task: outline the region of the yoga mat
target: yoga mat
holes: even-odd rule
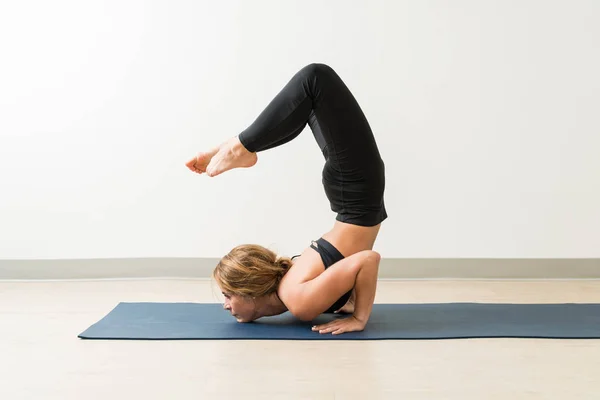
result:
[[[77,336],[83,339],[134,339],[159,340],[194,339],[299,340],[370,340],[393,339],[440,339],[512,337],[517,338],[575,338],[579,339],[600,338],[600,304],[569,303],[561,304],[510,304],[464,303],[390,304],[374,304],[371,316],[365,330],[338,335],[322,334],[310,330],[313,325],[344,317],[336,314],[323,314],[311,322],[304,322],[295,318],[288,312],[277,316],[261,318],[251,323],[239,323],[218,303],[120,303],[106,316]]]

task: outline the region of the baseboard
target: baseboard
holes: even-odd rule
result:
[[[596,279],[600,278],[600,259],[437,259],[404,259],[384,258],[380,263],[379,279]],[[77,259],[55,260],[0,260],[0,280],[45,280],[150,278],[208,278],[219,259],[213,258],[132,258],[130,259]]]

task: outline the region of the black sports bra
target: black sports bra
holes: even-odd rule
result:
[[[337,262],[345,258],[332,244],[323,238],[320,238],[316,241],[312,241],[310,247],[317,251],[320,255],[326,269]],[[327,310],[323,313],[332,313],[345,305],[350,297],[352,292],[352,289],[339,299]],[[300,255],[296,255],[291,258],[293,259]]]

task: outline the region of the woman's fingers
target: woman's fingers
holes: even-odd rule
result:
[[[321,334],[331,333],[335,335],[348,332],[361,331],[365,328],[365,323],[362,322],[353,317],[347,317],[349,318],[340,319],[332,321],[326,324],[312,326],[312,331],[317,331]]]
[[[324,329],[320,329],[319,332],[320,333],[330,333],[338,329],[338,327],[336,326],[330,326]]]
[[[315,326],[314,325],[312,329],[313,331],[317,331],[320,333],[330,333],[334,331],[339,329],[341,322],[336,320],[337,321],[332,321],[326,324],[319,325]]]
[[[314,331],[318,331],[320,333],[327,333],[327,331],[337,325],[337,321],[333,321],[326,324],[318,325],[312,327],[313,332]]]

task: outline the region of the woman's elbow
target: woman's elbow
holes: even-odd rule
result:
[[[375,251],[371,250],[370,252],[375,264],[379,264],[381,259],[381,254]]]
[[[319,313],[317,313],[313,310],[308,307],[298,307],[300,308],[290,309],[289,308],[289,312],[296,318],[300,320],[305,322],[309,322],[313,320],[319,316]]]
[[[378,267],[379,264],[381,259],[381,255],[377,252],[372,250],[365,250],[362,252],[364,256],[357,260],[356,267],[359,271],[363,266],[369,265],[372,265],[376,267]]]

